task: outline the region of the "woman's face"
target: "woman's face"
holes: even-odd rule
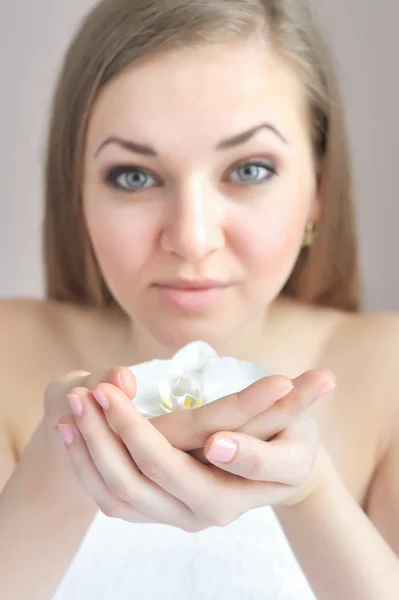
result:
[[[83,192],[84,213],[90,237],[103,275],[114,297],[136,325],[167,347],[177,348],[194,339],[202,339],[214,344],[226,339],[246,323],[264,315],[265,309],[278,294],[291,273],[299,252],[306,223],[317,211],[315,174],[304,90],[293,70],[275,54],[256,40],[222,46],[213,46],[151,59],[124,72],[103,89],[93,109],[87,135]]]

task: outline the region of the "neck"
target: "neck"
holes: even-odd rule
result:
[[[203,337],[203,341],[209,343],[220,356],[231,356],[237,359],[259,362],[264,362],[266,348],[269,337],[269,330],[272,310],[268,309],[253,316],[238,328],[228,337],[221,339]],[[187,338],[186,342],[172,347],[164,345],[146,330],[136,323],[129,321],[129,356],[130,364],[136,364],[154,359],[170,359],[179,348],[197,339]]]

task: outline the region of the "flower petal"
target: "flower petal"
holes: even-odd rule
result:
[[[168,372],[171,360],[161,360],[157,359],[151,361],[135,365],[129,368],[136,377],[137,387],[137,392],[134,399],[134,403],[140,412],[146,416],[158,416],[164,412],[160,407],[162,400],[159,393],[158,386],[158,382],[168,376]]]
[[[239,360],[231,357],[219,357],[214,349],[203,341],[195,341],[182,348],[169,360],[154,360],[129,367],[136,377],[137,385],[137,392],[134,402],[138,409],[147,416],[155,416],[176,410],[195,409],[204,403],[211,402],[229,394],[240,391],[247,387],[259,379],[268,375],[267,369],[262,365],[248,361]]]
[[[218,357],[217,359],[209,361],[205,366],[203,371],[204,381],[204,396],[206,402],[210,402],[232,393],[238,392],[244,389],[256,381],[267,376],[269,372],[263,365],[248,361],[240,360],[230,357]]]
[[[208,343],[201,341],[196,341],[188,344],[179,350],[172,359],[173,365],[178,365],[182,371],[191,371],[200,372],[205,363],[212,358],[219,358],[217,353]]]

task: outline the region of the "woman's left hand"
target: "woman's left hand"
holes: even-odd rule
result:
[[[241,495],[244,491],[256,506],[262,506],[263,497],[270,498],[271,492],[275,493],[275,501],[271,504],[292,505],[305,499],[321,482],[329,459],[326,452],[319,442],[319,431],[315,422],[307,413],[300,413],[288,427],[266,442],[244,433],[232,432],[220,432],[212,436],[207,442],[204,448],[205,457],[215,467],[237,477],[223,480]]]
[[[283,399],[273,404],[269,409],[250,420],[235,432],[218,432],[210,437],[203,448],[190,453],[202,462],[211,463],[219,469],[239,477],[242,483],[256,482],[261,485],[261,491],[275,484],[278,498],[274,504],[289,506],[298,503],[324,484],[325,478],[333,467],[331,459],[325,449],[320,443],[318,425],[306,411],[313,402],[335,389],[335,378],[333,373],[314,370],[306,372],[292,380],[294,387],[293,391]],[[255,485],[248,489],[256,489]]]
[[[306,371],[291,381],[295,387],[289,394],[252,419],[235,431],[220,431],[210,436],[203,448],[194,450],[189,453],[202,463],[213,465],[213,470],[220,479],[224,486],[229,485],[236,489],[240,498],[247,498],[256,504],[250,508],[262,506],[266,504],[293,505],[303,500],[324,482],[332,463],[326,451],[319,441],[319,430],[315,421],[306,411],[315,401],[335,389],[335,377],[331,372],[324,370]],[[223,479],[221,471],[236,477]],[[276,494],[276,501],[269,502],[270,494]]]

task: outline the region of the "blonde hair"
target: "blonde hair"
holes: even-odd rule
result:
[[[306,0],[102,0],[83,21],[65,56],[53,103],[48,140],[45,179],[44,255],[46,272],[47,296],[52,299],[106,308],[115,302],[103,279],[85,226],[81,198],[85,137],[92,106],[101,89],[123,70],[137,61],[156,54],[208,43],[218,43],[259,31],[267,32],[277,48],[298,71],[307,94],[311,118],[311,133],[319,168],[319,188],[323,207],[321,219],[318,225],[319,238],[312,247],[302,249],[292,272],[281,293],[305,302],[352,311],[358,310],[359,294],[357,244],[348,147],[342,103],[330,55],[316,26],[312,11]]]

